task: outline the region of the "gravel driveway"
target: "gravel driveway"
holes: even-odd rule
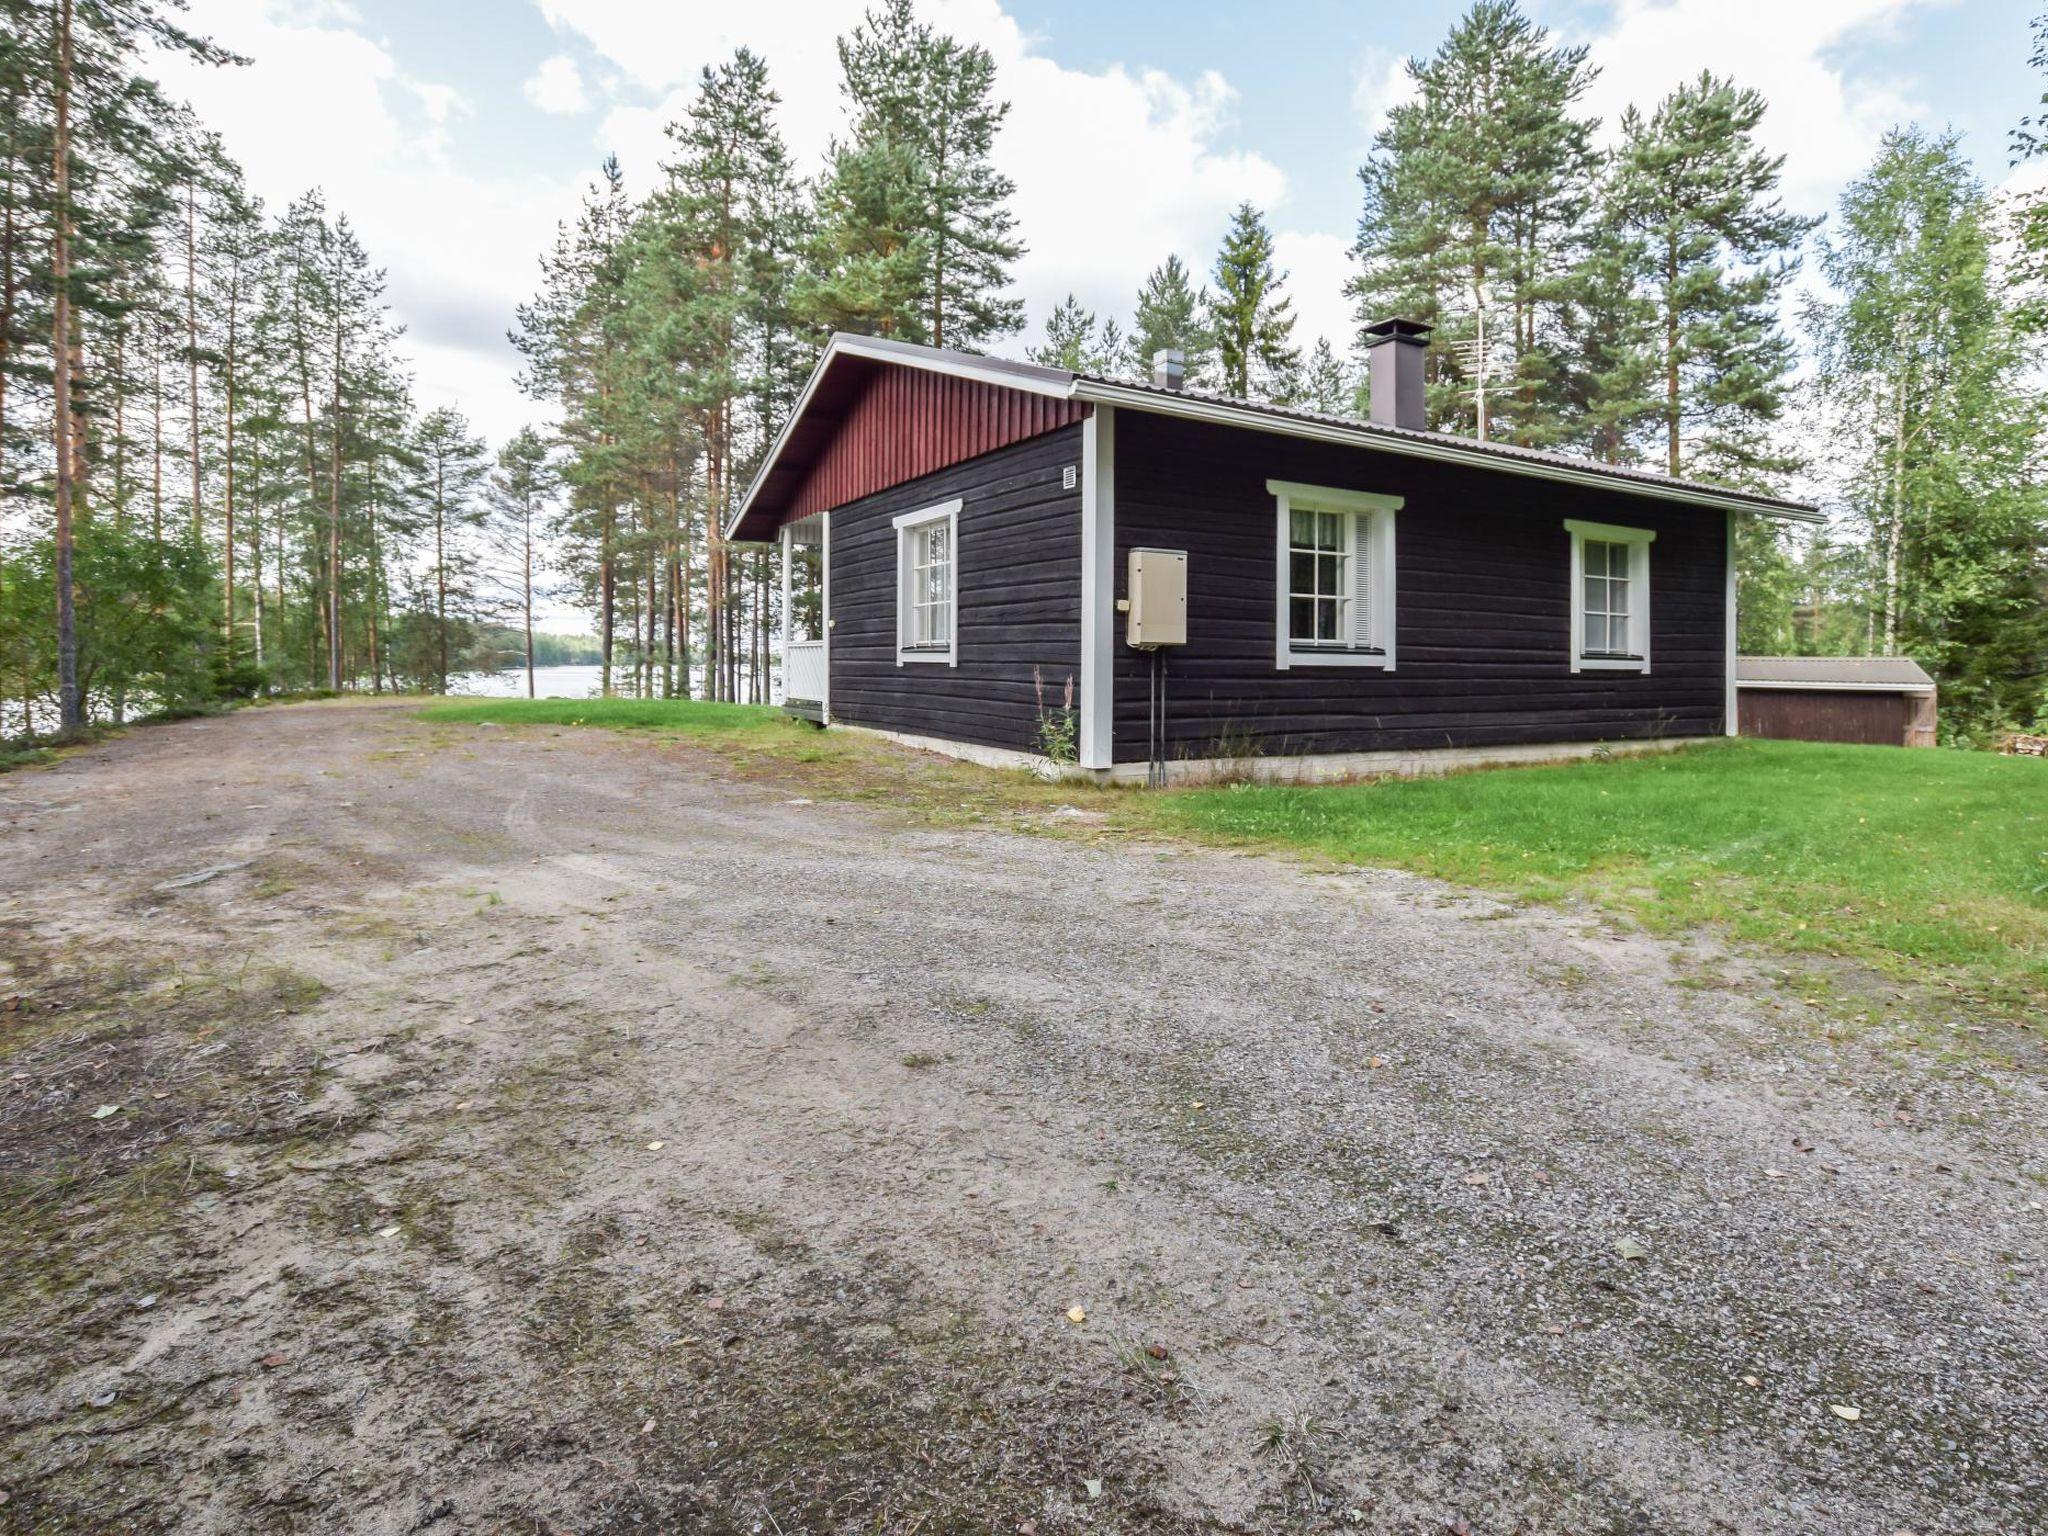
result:
[[[1584,912],[1528,913],[1410,877],[1089,836],[1084,818],[951,827],[885,805],[812,802],[802,784],[672,742],[589,731],[430,726],[400,706],[281,707],[142,731],[0,784],[0,1185],[23,1212],[0,1313],[0,1528],[17,1530],[915,1532],[1218,1531],[1934,1533],[2048,1530],[2048,1306],[2039,1079],[1978,1059],[1905,1060],[1829,1024],[1747,962],[1614,931]]]

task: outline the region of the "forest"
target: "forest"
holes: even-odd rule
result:
[[[778,580],[772,551],[719,536],[830,332],[845,330],[1012,355],[1113,376],[1144,376],[1158,347],[1187,353],[1191,387],[1346,416],[1363,410],[1355,349],[1302,339],[1263,211],[1240,205],[1206,268],[1163,251],[1123,314],[1093,314],[1075,298],[1029,317],[1011,276],[1028,243],[996,150],[1007,110],[991,56],[924,23],[909,0],[886,0],[838,39],[844,122],[819,165],[806,167],[779,135],[771,60],[743,50],[706,70],[644,187],[608,158],[540,261],[533,297],[507,320],[536,424],[493,446],[451,408],[417,401],[376,257],[316,188],[272,209],[251,193],[228,147],[150,81],[153,57],[169,50],[227,70],[243,62],[159,0],[0,0],[0,738],[52,733],[277,693],[445,691],[462,672],[534,655],[535,604],[570,602],[589,612],[606,693],[768,700]],[[1602,124],[1584,108],[1595,65],[1505,0],[1478,0],[1411,75],[1363,165],[1350,300],[1359,326],[1394,314],[1432,323],[1428,405],[1436,428],[1825,502],[1826,529],[1794,538],[1760,521],[1741,530],[1741,644],[1746,651],[1913,655],[1939,679],[1949,738],[1979,744],[2048,716],[2048,489],[2043,489],[2043,338],[2048,335],[2048,198],[1994,195],[1954,133],[1898,124],[1827,215],[1789,208],[1759,129],[1769,104],[1741,82],[1702,73]],[[2048,91],[1999,149],[2015,165],[2048,153]],[[2023,43],[2048,74],[2048,16]]]

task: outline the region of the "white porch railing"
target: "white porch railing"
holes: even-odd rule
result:
[[[785,701],[822,702],[826,695],[827,664],[825,642],[821,640],[785,641],[784,667],[783,672]]]

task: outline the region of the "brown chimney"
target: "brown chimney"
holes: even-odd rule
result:
[[[1369,419],[1373,424],[1413,430],[1426,430],[1424,362],[1431,325],[1403,319],[1387,319],[1365,328],[1369,367]]]

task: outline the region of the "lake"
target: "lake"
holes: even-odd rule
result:
[[[602,670],[598,665],[538,666],[535,670],[535,696],[539,698],[579,699],[600,697]],[[526,675],[523,667],[514,667],[492,672],[473,672],[450,678],[450,694],[472,697],[524,697],[526,693]],[[704,676],[701,670],[693,670],[691,680],[693,692],[701,692]],[[615,679],[623,691],[631,682],[630,672],[621,672]]]
[[[536,696],[541,698],[578,699],[597,697],[601,690],[602,668],[596,665],[537,666],[534,678]],[[490,672],[473,672],[450,679],[450,694],[474,697],[524,697],[526,693],[526,674],[524,666]]]

